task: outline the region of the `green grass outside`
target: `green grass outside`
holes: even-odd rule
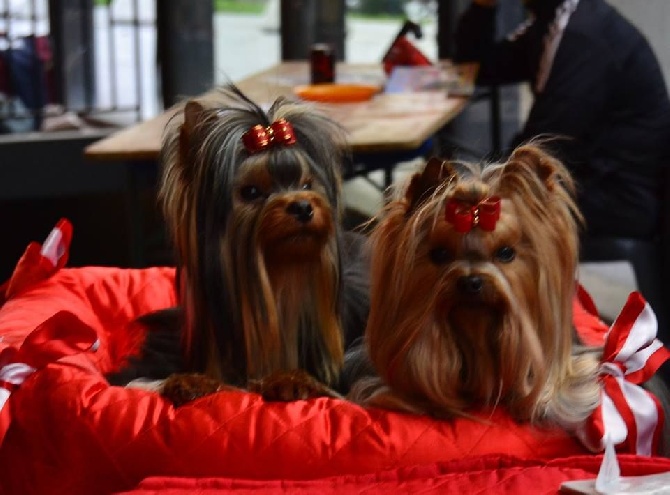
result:
[[[244,14],[262,14],[266,5],[266,1],[262,0],[213,0],[213,8],[215,13]],[[369,15],[351,12],[346,14],[348,18],[363,20],[369,19],[377,21],[385,21],[399,23],[403,22],[403,17],[398,15],[389,15],[383,14]],[[114,0],[94,0],[94,4],[100,6],[108,5]]]
[[[213,6],[214,12],[221,13],[221,12],[237,14],[261,14],[265,8],[266,2],[262,1],[236,0],[214,0]]]
[[[238,13],[251,14],[259,14],[264,11],[266,2],[263,0],[213,0],[213,6],[214,12]],[[113,0],[94,0],[94,5],[99,6],[105,6],[110,4]]]
[[[370,20],[386,22],[402,23],[406,17],[400,15],[394,14],[365,14],[353,12],[348,12],[345,17],[360,20]]]

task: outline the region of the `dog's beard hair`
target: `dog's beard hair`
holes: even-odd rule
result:
[[[518,297],[507,280],[494,265],[486,263],[477,268],[477,274],[485,278],[485,284],[493,286],[497,297],[495,309],[485,307],[463,308],[454,296],[457,291],[454,283],[461,274],[468,274],[472,268],[467,264],[456,262],[450,266],[443,279],[446,283],[441,298],[446,306],[438,324],[441,332],[452,340],[450,346],[457,365],[450,373],[458,387],[455,391],[459,396],[464,396],[471,402],[489,407],[495,406],[501,397],[511,399],[507,403],[515,416],[521,417],[531,411],[545,382],[545,372],[541,346],[524,297]],[[465,313],[460,317],[456,317],[459,312]]]
[[[223,262],[227,267],[235,267],[235,277],[229,277],[229,292],[238,298],[232,302],[242,309],[235,327],[242,329],[246,352],[246,370],[249,377],[260,378],[274,371],[284,369],[305,369],[325,383],[333,384],[338,376],[342,358],[342,341],[337,310],[339,285],[339,271],[336,240],[332,235],[315,258],[309,260],[301,259],[292,264],[286,263],[272,263],[256,238],[256,230],[244,232],[249,228],[246,222],[232,223],[233,229],[227,237],[230,241],[224,250],[232,252],[230,264]],[[253,238],[246,248],[240,246],[235,240],[241,238]]]
[[[288,369],[301,368],[309,371],[323,382],[332,385],[338,380],[343,358],[343,346],[337,309],[338,301],[339,270],[334,255],[335,243],[332,239],[321,257],[308,263],[302,263],[300,267],[281,267],[272,270],[269,278],[272,287],[279,327],[292,331],[280,333],[285,352],[283,354],[290,357],[290,361],[276,364],[281,368]]]
[[[371,356],[387,383],[401,396],[413,403],[420,403],[426,411],[438,416],[466,416],[473,407],[497,405],[502,394],[512,394],[514,401],[506,404],[514,408],[513,414],[520,419],[527,419],[542,393],[545,385],[544,361],[536,331],[524,308],[504,280],[496,279],[503,287],[498,287],[505,311],[482,314],[470,321],[466,329],[450,321],[450,296],[455,290],[450,285],[454,279],[448,275],[427,294],[425,290],[426,279],[417,272],[417,276],[403,282],[405,292],[399,296],[404,301],[403,312],[393,324],[402,339],[394,341],[381,335],[369,335]],[[372,313],[381,320],[371,321],[371,328],[389,328],[393,325],[384,315]],[[417,297],[425,300],[420,302],[408,302]],[[453,265],[452,270],[457,273],[461,268]],[[387,265],[386,270],[394,271]]]
[[[183,279],[188,286],[183,299],[186,309],[186,348],[195,363],[205,363],[199,367],[211,376],[235,383],[251,378],[260,378],[274,371],[289,369],[305,369],[326,384],[335,384],[342,364],[343,347],[338,310],[340,289],[338,243],[331,220],[326,238],[314,242],[323,244],[315,254],[292,261],[271,259],[278,246],[270,245],[265,252],[259,237],[259,230],[263,228],[278,230],[262,222],[268,217],[251,209],[241,209],[228,220],[226,234],[218,233],[215,228],[204,228],[213,238],[201,235],[197,240],[203,263],[194,267],[200,275],[196,280],[185,275]],[[316,207],[327,211],[326,216],[331,218],[328,204],[315,200]]]

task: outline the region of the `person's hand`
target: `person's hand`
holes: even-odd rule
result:
[[[498,4],[498,0],[472,0],[473,3],[484,7],[494,7]]]

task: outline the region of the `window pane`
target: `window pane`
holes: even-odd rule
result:
[[[437,21],[437,1],[371,0],[347,0],[346,39],[346,58],[348,62],[357,63],[372,63],[379,62],[400,30],[407,17],[421,26],[423,36],[420,40],[409,34],[408,39],[414,44],[431,60],[437,60],[437,45],[436,41]]]
[[[214,28],[214,58],[215,83],[221,84],[229,80],[235,81],[272,66],[280,61],[281,55],[279,0],[255,0],[239,1],[214,1]]]

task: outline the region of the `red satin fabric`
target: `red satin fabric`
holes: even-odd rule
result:
[[[582,285],[578,285],[576,296],[573,300],[572,308],[573,312],[573,323],[581,339],[586,345],[593,346],[602,346],[605,340],[605,336],[609,328],[603,321],[599,319],[596,306],[591,297]]]
[[[136,351],[143,339],[143,330],[130,322],[139,315],[158,308],[167,307],[177,304],[174,289],[174,269],[161,267],[138,270],[101,267],[85,267],[87,268],[63,269],[47,279],[38,283],[5,302],[0,309],[0,350],[10,346],[20,346],[29,333],[60,311],[65,310],[78,318],[82,323],[95,331],[100,341],[100,349],[89,356],[102,373],[106,373],[120,366],[129,354]]]
[[[250,153],[254,153],[262,151],[271,146],[288,146],[296,143],[296,138],[293,127],[289,122],[284,119],[280,119],[265,127],[259,124],[254,126],[242,135],[242,139],[246,149]]]
[[[552,458],[584,452],[582,448],[559,432],[540,432],[513,424],[502,412],[491,417],[492,425],[470,421],[438,422],[431,419],[363,409],[341,401],[322,399],[285,404],[266,404],[256,395],[240,392],[219,393],[176,410],[155,394],[106,386],[104,380],[73,359],[68,365],[48,367],[12,396],[15,415],[0,455],[0,466],[12,466],[3,481],[12,493],[48,493],[54,479],[68,487],[68,493],[104,493],[131,488],[148,476],[223,477],[246,479],[306,479],[372,473],[383,470],[495,453],[513,454],[525,458]]]
[[[502,409],[477,421],[461,419],[450,422],[377,410],[367,410],[341,400],[321,399],[283,404],[263,402],[258,395],[241,392],[221,392],[177,409],[154,393],[109,386],[102,374],[120,366],[129,354],[136,351],[142,338],[142,328],[131,323],[138,314],[175,304],[173,268],[127,269],[90,267],[62,270],[6,302],[0,309],[0,351],[9,346],[19,346],[31,331],[64,309],[82,325],[95,331],[101,343],[97,351],[87,350],[41,367],[14,392],[5,407],[11,407],[12,420],[0,450],[0,493],[43,494],[103,494],[132,489],[146,477],[226,478],[261,480],[323,480],[324,486],[345,481],[346,477],[491,455],[511,455],[521,459],[549,459],[585,453],[582,447],[560,431],[542,431],[514,424]],[[592,325],[594,321],[586,311],[581,325]],[[488,480],[497,477],[495,469],[486,475]]]
[[[500,217],[501,201],[499,197],[498,196],[488,197],[473,206],[466,204],[459,200],[452,198],[447,202],[445,213],[446,220],[454,225],[454,230],[460,233],[469,232],[473,227],[478,227],[486,231],[493,231],[497,222]]]
[[[304,481],[279,480],[265,481],[219,478],[198,478],[153,477],[143,481],[137,488],[117,495],[183,495],[196,493],[200,495],[229,494],[241,495],[262,493],[266,495],[317,493],[321,495],[357,494],[374,495],[387,495],[395,493],[412,494],[471,494],[475,493],[555,495],[561,483],[570,480],[595,478],[602,458],[598,456],[578,456],[542,462],[503,456],[484,456],[385,471],[366,475],[333,477]],[[670,459],[646,459],[624,455],[619,458],[623,476],[650,475],[670,470]]]

